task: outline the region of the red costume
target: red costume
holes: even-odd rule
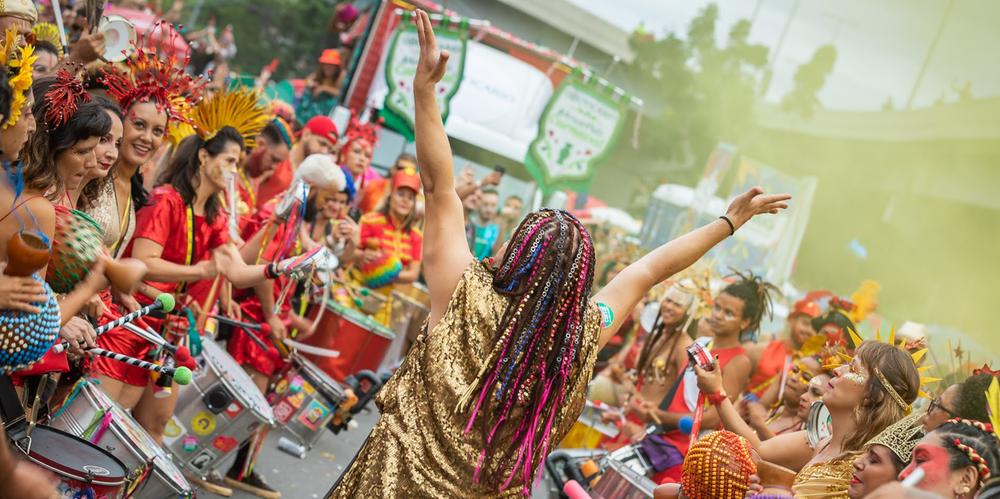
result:
[[[219,213],[211,224],[203,216],[195,215],[176,190],[171,185],[163,185],[153,190],[150,203],[137,212],[135,236],[126,251],[126,256],[131,256],[135,239],[145,238],[163,246],[161,259],[180,265],[193,265],[212,257],[212,251],[228,241],[225,214]],[[116,329],[98,337],[98,346],[141,359],[151,348],[151,344],[122,329]],[[131,385],[146,386],[148,379],[148,371],[105,358],[95,358],[92,367],[104,375]],[[179,303],[203,303],[211,287],[211,280],[206,280],[185,284],[183,290],[187,297]],[[148,285],[167,293],[177,293],[180,284],[145,281]],[[143,305],[152,303],[151,299],[138,293],[135,298]],[[160,328],[163,322],[149,317],[146,321],[155,328]],[[193,245],[188,246],[193,232]],[[192,224],[188,226],[189,214]]]
[[[256,201],[255,209],[260,210],[270,201],[285,192],[291,185],[294,174],[290,159],[287,159],[276,165],[271,175],[257,186]]]
[[[772,384],[780,382],[781,377],[788,358],[792,352],[789,350],[784,341],[777,339],[770,342],[762,352],[756,366],[755,372],[750,380],[748,391],[758,397],[762,396]]]

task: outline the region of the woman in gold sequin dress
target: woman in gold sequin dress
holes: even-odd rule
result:
[[[455,189],[451,152],[435,97],[435,85],[445,73],[448,55],[438,50],[428,15],[418,10],[415,17],[421,51],[414,82],[416,147],[426,204],[424,271],[431,296],[431,311],[425,334],[420,337],[393,378],[382,388],[377,399],[381,416],[363,447],[328,497],[344,498],[415,497],[511,497],[527,492],[542,458],[560,441],[580,413],[598,349],[605,344],[642,296],[654,285],[686,267],[756,214],[775,213],[786,206],[787,195],[763,195],[757,188],[735,199],[726,216],[659,248],[624,270],[596,296],[590,297],[594,271],[594,252],[588,232],[569,213],[548,209],[529,214],[499,252],[496,261],[475,262],[465,239],[463,208]]]
[[[906,351],[885,343],[869,341],[861,344],[851,362],[836,369],[822,400],[830,412],[832,421],[831,436],[821,441],[813,448],[810,444],[805,430],[781,435],[762,442],[740,417],[731,402],[723,399],[718,407],[725,428],[747,438],[762,460],[798,471],[790,493],[797,498],[848,498],[847,492],[854,471],[853,463],[863,446],[886,428],[908,414],[919,392],[920,378],[912,358]],[[721,390],[721,377],[716,373],[696,369],[698,373],[699,387],[703,393],[715,393]]]

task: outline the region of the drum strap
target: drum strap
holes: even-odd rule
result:
[[[6,375],[0,375],[0,416],[5,424],[24,418],[25,415],[21,404],[10,377]]]

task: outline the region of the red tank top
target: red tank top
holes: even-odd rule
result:
[[[737,356],[745,354],[745,349],[741,346],[737,346],[723,349],[712,349],[711,352],[716,357],[720,368],[724,369],[731,360]],[[680,383],[668,408],[668,412],[686,413],[690,412],[684,398],[685,380],[682,373],[682,377]]]
[[[786,358],[789,352],[784,342],[780,340],[773,340],[765,349],[761,354],[749,383],[749,391],[760,397],[767,389],[770,385],[776,382],[781,375],[784,367]]]

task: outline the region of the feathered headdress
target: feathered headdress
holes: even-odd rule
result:
[[[882,342],[895,347],[907,353],[913,362],[920,376],[919,397],[931,398],[924,390],[924,386],[940,381],[940,378],[928,376],[925,373],[932,369],[933,365],[921,365],[929,349],[919,344],[915,350],[908,349],[905,340],[896,341],[895,328],[892,328],[887,339],[883,341],[880,331],[876,331],[875,341]],[[884,376],[876,369],[873,374],[877,377],[892,399],[909,411],[909,406],[887,381],[883,380]],[[824,368],[833,369],[851,361],[853,357],[839,352],[834,361],[824,365]],[[849,330],[851,340],[854,345],[860,345],[865,341],[855,330]]]
[[[146,49],[146,36],[139,34],[134,45],[136,53],[126,61],[128,72],[112,67],[101,76],[100,81],[108,87],[107,93],[115,98],[123,110],[127,110],[134,104],[140,102],[154,102],[158,108],[166,113],[170,121],[189,121],[184,111],[199,100],[205,83],[204,77],[194,78],[186,73],[184,69],[189,62],[190,56],[180,59],[174,54],[162,60],[156,52],[167,53],[167,50]],[[163,21],[158,21],[147,35],[150,40],[159,39],[161,43],[160,48],[171,44],[178,35],[172,30],[165,29]],[[159,29],[162,35],[155,35]]]
[[[18,34],[16,28],[11,28],[6,31],[3,44],[0,48],[0,62],[8,67],[8,82],[12,91],[10,115],[1,129],[7,129],[16,124],[21,117],[21,111],[25,104],[27,92],[30,91],[33,82],[32,69],[33,64],[37,58],[34,54],[34,44],[18,44]]]
[[[61,56],[64,51],[58,28],[54,23],[43,22],[35,25],[32,29],[32,33],[34,33],[36,41],[44,41],[53,45]]]
[[[76,76],[65,70],[59,70],[56,76],[56,82],[51,85],[44,95],[45,107],[44,123],[47,131],[51,131],[63,127],[75,114],[80,104],[90,101],[91,97],[84,88],[82,83]]]
[[[379,122],[371,123],[372,122],[364,123],[355,116],[352,117],[344,134],[346,138],[345,145],[345,151],[346,146],[358,140],[364,140],[374,147],[377,142],[377,137],[380,126]]]
[[[260,103],[257,92],[247,89],[236,89],[218,93],[200,102],[191,110],[189,123],[190,127],[181,140],[188,135],[197,134],[202,140],[207,141],[214,137],[221,129],[228,126],[237,130],[244,139],[246,147],[253,147],[256,137],[268,122],[267,108]],[[181,127],[176,127],[177,134],[182,134]]]

